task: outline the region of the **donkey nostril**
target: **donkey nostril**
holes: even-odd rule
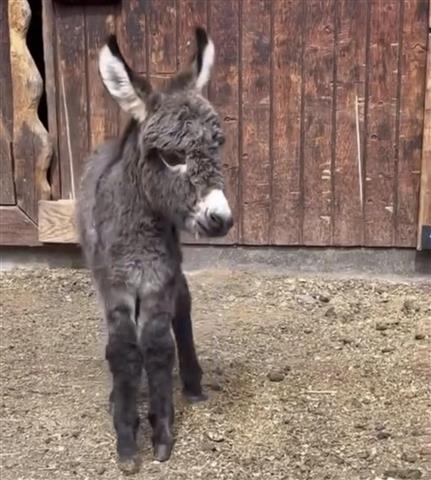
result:
[[[214,213],[210,213],[209,217],[211,221],[214,225],[215,226],[219,227],[220,226],[223,224],[223,219],[218,215]]]

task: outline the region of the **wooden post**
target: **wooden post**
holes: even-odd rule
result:
[[[427,64],[426,94],[425,99],[425,110],[423,136],[422,161],[421,174],[420,197],[418,235],[418,239],[417,246],[418,250],[431,249],[431,33],[429,33],[428,41]],[[430,1],[430,7],[429,26],[431,31],[431,0]]]

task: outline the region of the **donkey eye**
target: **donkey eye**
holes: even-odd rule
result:
[[[163,152],[162,155],[164,161],[167,165],[171,167],[175,167],[181,165],[185,165],[186,162],[185,155],[175,152]]]

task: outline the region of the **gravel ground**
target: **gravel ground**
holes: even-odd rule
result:
[[[190,406],[182,399],[176,376],[176,443],[171,461],[161,465],[152,461],[147,421],[143,422],[142,440],[143,464],[136,478],[173,480],[218,479],[348,480],[365,479],[431,479],[430,347],[431,284],[386,282],[372,280],[287,277],[268,272],[204,271],[189,276],[193,296],[196,339],[210,399],[205,403]],[[95,297],[87,272],[80,270],[14,271],[0,275],[1,351],[1,480],[122,479],[115,462],[115,448],[111,420],[107,412],[108,374],[103,360],[104,334]],[[141,406],[142,416],[146,415],[146,393],[143,387]]]

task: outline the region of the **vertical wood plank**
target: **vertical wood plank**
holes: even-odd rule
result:
[[[107,35],[115,32],[115,25],[114,10],[112,6],[108,5],[98,5],[85,7],[87,58],[87,83],[88,105],[90,136],[90,149],[94,148],[108,138],[116,136],[118,131],[119,108],[116,103],[110,96],[103,85],[98,69],[98,60],[99,52],[105,42]]]
[[[399,35],[399,20],[400,2],[396,0],[374,0],[371,5],[370,56],[369,73],[369,88],[367,120],[368,128],[367,136],[365,169],[366,173],[365,182],[365,244],[369,246],[394,246],[394,191],[396,130]]]
[[[207,0],[202,0],[198,2],[191,0],[182,0],[177,3],[178,33],[178,64],[181,68],[189,63],[195,51],[195,43],[194,30],[196,26],[200,26],[207,27]],[[222,45],[216,45],[217,49],[222,47]]]
[[[11,76],[13,92],[13,150],[16,194],[18,206],[36,223],[38,216],[38,200],[50,198],[50,187],[46,177],[52,154],[52,149],[47,131],[39,119],[37,110],[43,90],[43,80],[27,47],[27,35],[31,12],[30,6],[27,0],[9,0],[8,5],[8,15],[10,39]]]
[[[216,61],[209,90],[210,97],[222,120],[226,141],[222,151],[222,157],[225,180],[226,194],[233,213],[235,224],[226,238],[223,239],[223,243],[234,243],[238,241],[239,207],[239,157],[238,153],[239,145],[238,141],[239,135],[239,73],[238,69],[239,63],[239,4],[237,0],[211,0],[209,4],[209,30],[215,44],[216,52]]]
[[[307,23],[305,29],[304,78],[305,103],[304,108],[304,143],[303,154],[304,176],[304,205],[303,244],[308,245],[331,245],[332,190],[331,179],[332,131],[334,64],[334,0],[310,0],[306,2],[306,11]]]
[[[295,0],[279,0],[273,4],[274,25],[273,34],[273,69],[272,80],[273,84],[272,109],[273,115],[272,150],[273,162],[271,216],[271,243],[282,245],[294,245],[300,242],[302,222],[301,191],[301,166],[300,162],[301,136],[302,71],[303,51],[303,42],[305,15],[305,1],[301,5]]]
[[[411,247],[416,245],[418,206],[421,160],[425,88],[426,63],[428,28],[428,0],[404,0],[403,27],[403,45],[401,61],[401,71],[399,145],[397,196],[397,214],[396,245],[402,247]]]
[[[269,231],[271,168],[270,155],[270,94],[271,72],[271,0],[243,0],[242,5],[242,59],[241,70],[243,91],[242,92],[242,165],[242,208],[241,241],[246,244],[269,244]]]
[[[176,19],[177,13],[175,0],[152,0],[148,6],[149,49],[150,47],[149,64],[149,70],[156,80],[160,74],[172,74],[176,72],[177,64],[177,30]]]
[[[120,3],[117,11],[116,26],[117,37],[120,49],[126,61],[134,71],[145,76],[148,72],[148,57],[149,47],[148,30],[147,26],[148,22],[148,1],[143,2],[139,0],[128,0]],[[120,109],[118,111],[119,121],[119,130],[124,130],[129,121],[130,116]]]
[[[361,245],[363,238],[363,205],[362,176],[363,156],[362,141],[364,128],[363,107],[365,92],[365,76],[367,21],[367,9],[370,2],[359,2],[355,0],[341,0],[338,7],[337,15],[339,24],[338,33],[337,63],[336,136],[336,151],[334,175],[334,230],[333,241],[335,245],[352,246]]]
[[[121,10],[117,13],[117,33],[119,46],[124,57],[133,70],[139,73],[143,74],[147,72],[147,52],[148,48],[147,41],[147,24],[146,19],[148,2],[143,2],[139,0],[128,0],[121,2],[120,6]]]
[[[59,114],[59,130],[61,134],[59,140],[59,150],[61,169],[61,178],[62,198],[73,198],[77,190],[84,162],[89,150],[89,133],[87,103],[86,72],[86,55],[85,24],[83,6],[65,6],[55,2],[58,78],[59,100],[58,104]]]
[[[422,228],[426,225],[431,226],[431,51],[430,47],[431,43],[431,34],[429,34],[428,39],[427,65],[425,105],[425,110],[423,134],[422,156],[421,169],[420,197],[419,214],[418,231],[417,248],[422,250]]]
[[[44,82],[46,95],[48,120],[48,128],[49,134],[53,148],[53,155],[51,161],[49,172],[49,182],[51,186],[51,198],[55,200],[60,198],[61,194],[59,154],[58,151],[57,98],[58,87],[57,82],[57,71],[55,59],[55,21],[53,9],[53,0],[47,0],[42,3],[43,41],[45,78]]]
[[[11,137],[13,128],[12,121],[13,114],[12,109],[12,88],[10,58],[9,32],[8,11],[7,2],[2,2],[0,6],[0,105],[0,204],[5,205],[11,205],[15,204],[15,197],[13,171],[11,148]]]

